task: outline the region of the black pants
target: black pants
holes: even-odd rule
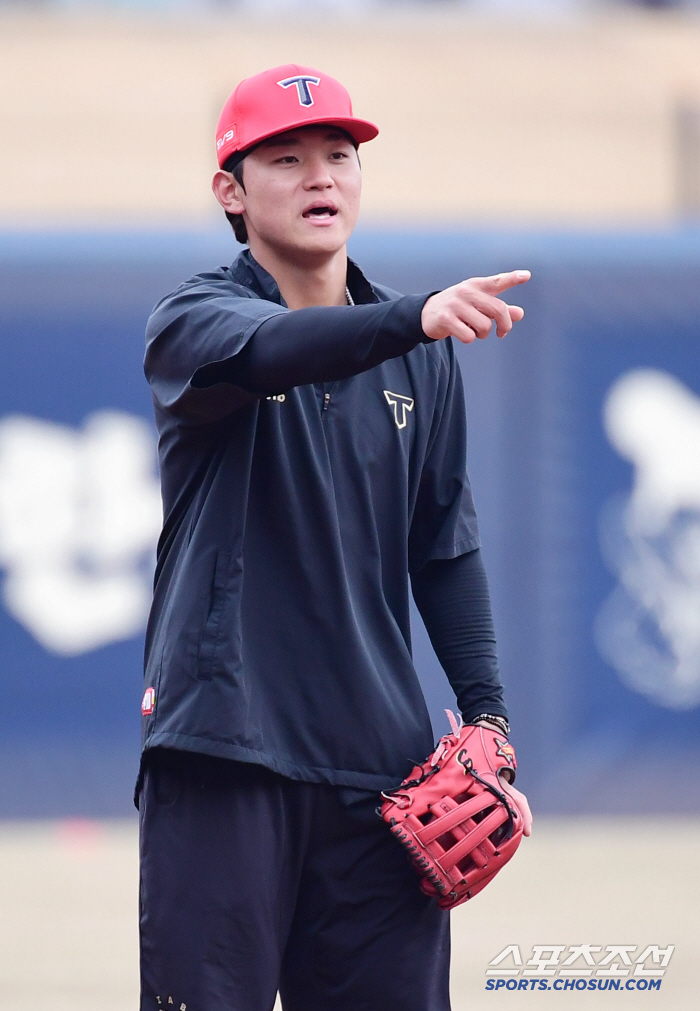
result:
[[[374,811],[375,802],[345,803],[339,788],[289,780],[260,767],[173,751],[155,750],[150,759],[140,797],[141,849],[141,1011],[271,1011],[278,988],[286,1011],[449,1011],[449,917],[418,890],[417,879],[402,850]]]

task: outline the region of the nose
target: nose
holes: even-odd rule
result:
[[[322,155],[317,155],[307,161],[307,170],[304,180],[304,188],[308,190],[322,190],[334,186],[334,181],[329,171],[329,167],[325,157]]]

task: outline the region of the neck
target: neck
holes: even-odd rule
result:
[[[291,261],[285,256],[265,245],[252,241],[250,245],[252,254],[257,262],[274,278],[289,309],[297,309],[316,306],[346,305],[347,264],[347,253],[345,245],[337,252],[316,258],[301,258]]]

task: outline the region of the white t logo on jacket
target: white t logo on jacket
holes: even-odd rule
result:
[[[388,404],[393,408],[395,423],[399,429],[405,428],[407,424],[407,412],[413,411],[414,403],[414,399],[400,394],[396,394],[387,390],[383,390],[384,394]]]

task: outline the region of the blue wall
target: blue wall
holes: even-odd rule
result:
[[[637,471],[610,443],[601,420],[605,398],[621,377],[640,367],[669,375],[700,397],[700,234],[617,235],[364,233],[357,235],[351,251],[371,277],[407,292],[435,290],[468,276],[524,266],[533,270],[533,280],[512,299],[526,306],[526,320],[507,338],[459,348],[470,421],[470,467],[479,513],[523,787],[541,812],[700,810],[698,703],[700,699],[700,650],[683,705],[641,686],[614,665],[593,634],[611,594],[619,593],[620,571],[601,552],[600,526],[617,498],[621,510],[631,493]],[[150,422],[150,398],[141,370],[144,321],[157,298],[193,272],[233,259],[236,247],[224,230],[212,235],[0,235],[0,565],[4,566],[0,619],[2,651],[0,759],[0,817],[128,814],[138,759],[142,635],[105,639],[92,648],[43,645],[11,577],[17,566],[30,570],[31,545],[11,551],[14,491],[7,506],[8,445],[17,456],[17,417],[49,422],[77,446],[87,446],[85,419],[105,410]],[[451,703],[451,693],[419,627],[414,650],[438,734],[448,729],[440,710]],[[638,613],[635,628],[620,625],[620,632],[673,667],[673,649],[650,615]],[[112,562],[83,556],[77,547],[71,564],[88,578],[108,579]],[[44,506],[19,524],[40,542],[48,478],[37,484]],[[700,586],[692,564],[678,584],[687,607]],[[667,559],[676,542],[670,527],[646,545]],[[673,522],[700,523],[700,502],[680,507]],[[147,582],[151,550],[128,556]]]

